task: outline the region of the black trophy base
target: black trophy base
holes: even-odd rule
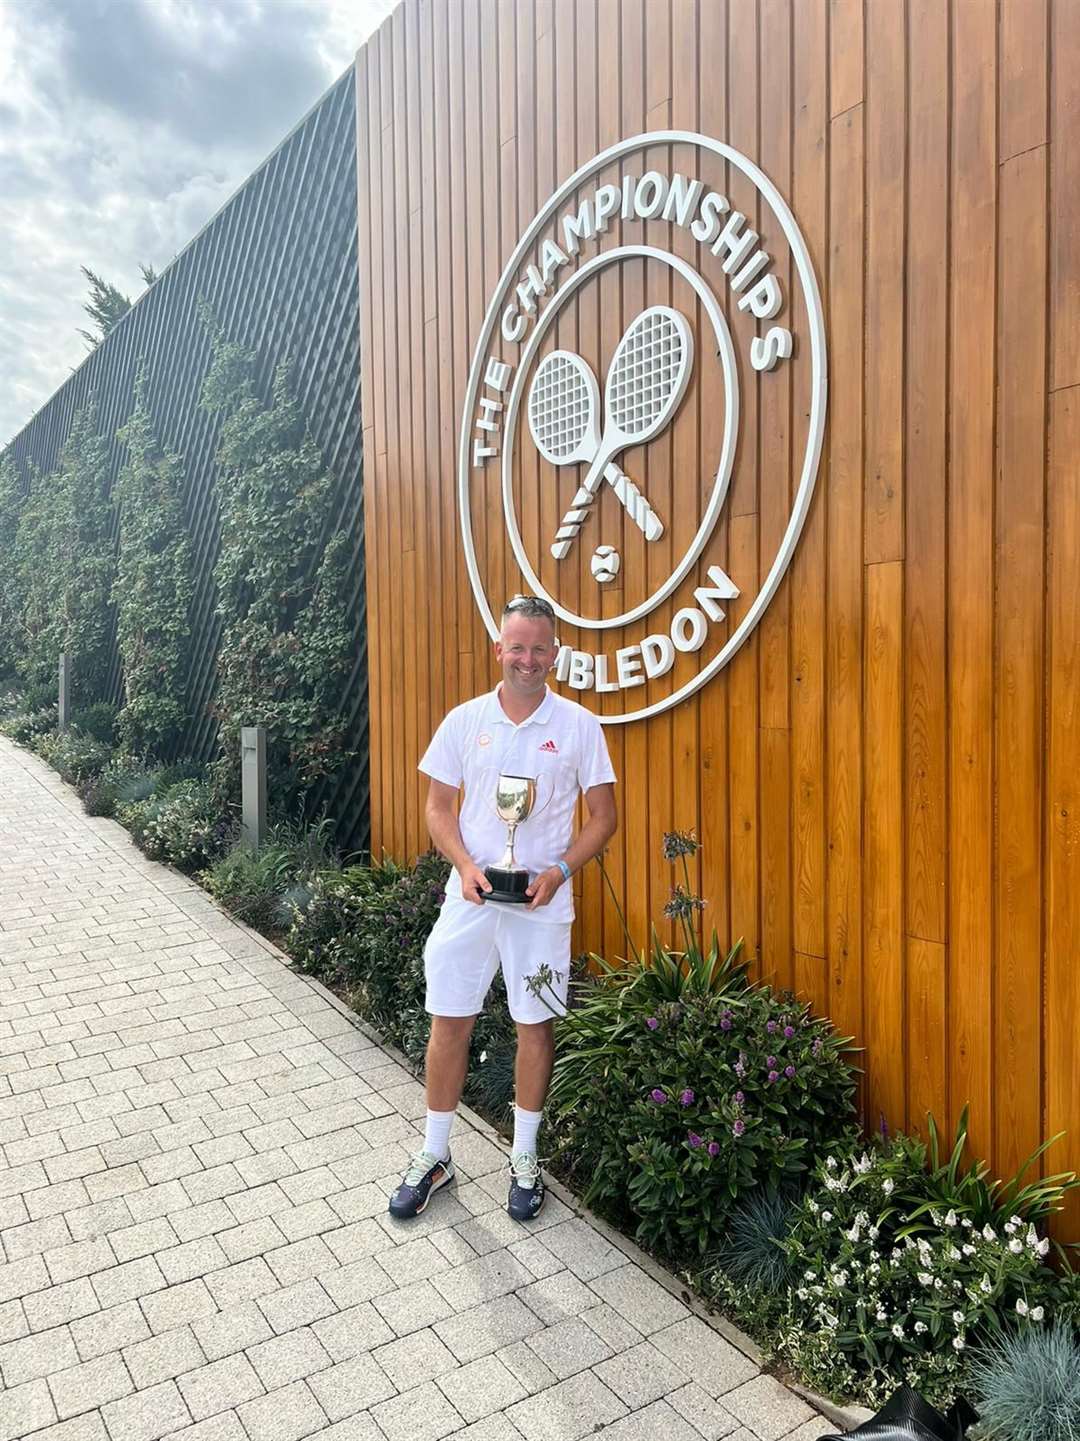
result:
[[[508,904],[528,904],[531,899],[525,892],[530,882],[529,872],[522,870],[508,870],[495,867],[487,867],[484,873],[493,890],[484,894],[485,900]]]

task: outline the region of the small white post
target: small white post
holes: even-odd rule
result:
[[[66,731],[70,726],[71,703],[71,656],[65,652],[60,655],[59,664],[58,727],[59,731]]]
[[[241,816],[241,844],[257,850],[266,840],[267,821],[266,730],[261,725],[241,728],[242,809]]]

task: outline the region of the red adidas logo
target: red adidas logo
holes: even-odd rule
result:
[[[544,752],[558,753],[558,748],[553,740],[549,739],[540,746],[539,749]]]

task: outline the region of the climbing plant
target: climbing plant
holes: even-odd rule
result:
[[[14,677],[23,609],[21,572],[15,561],[20,513],[24,498],[22,481],[13,459],[8,453],[0,456],[0,688]]]
[[[350,637],[345,598],[349,553],[345,532],[336,531],[323,541],[335,483],[306,427],[290,389],[288,365],[276,367],[268,403],[256,391],[253,353],[226,337],[206,307],[202,314],[212,339],[212,361],[202,390],[202,405],[223,418],[217,452],[220,541],[214,572],[221,625],[214,712],[219,722],[220,757],[216,769],[220,783],[235,792],[238,775],[239,731],[242,725],[262,724],[268,729],[268,761],[273,789],[280,799],[340,764],[343,722],[338,708]]]
[[[110,603],[115,566],[112,532],[113,511],[108,492],[107,442],[97,431],[97,415],[92,401],[76,413],[56,470],[47,476],[31,468],[29,494],[20,507],[15,546],[16,585],[23,612],[15,665],[25,686],[40,687],[54,683],[59,654],[64,650],[72,657],[75,700],[85,705],[101,697],[105,686],[112,619]]]
[[[120,517],[117,571],[113,592],[117,621],[117,642],[123,666],[124,698],[117,720],[117,736],[128,750],[147,756],[164,756],[175,742],[184,720],[190,632],[189,613],[192,592],[191,559],[182,499],[183,475],[180,457],[159,450],[147,399],[147,377],[142,368],[136,378],[134,411],[117,435],[128,451],[115,488]]]

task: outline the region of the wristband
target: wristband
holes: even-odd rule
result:
[[[562,872],[564,881],[568,881],[572,878],[570,869],[564,860],[560,859],[553,864]]]

